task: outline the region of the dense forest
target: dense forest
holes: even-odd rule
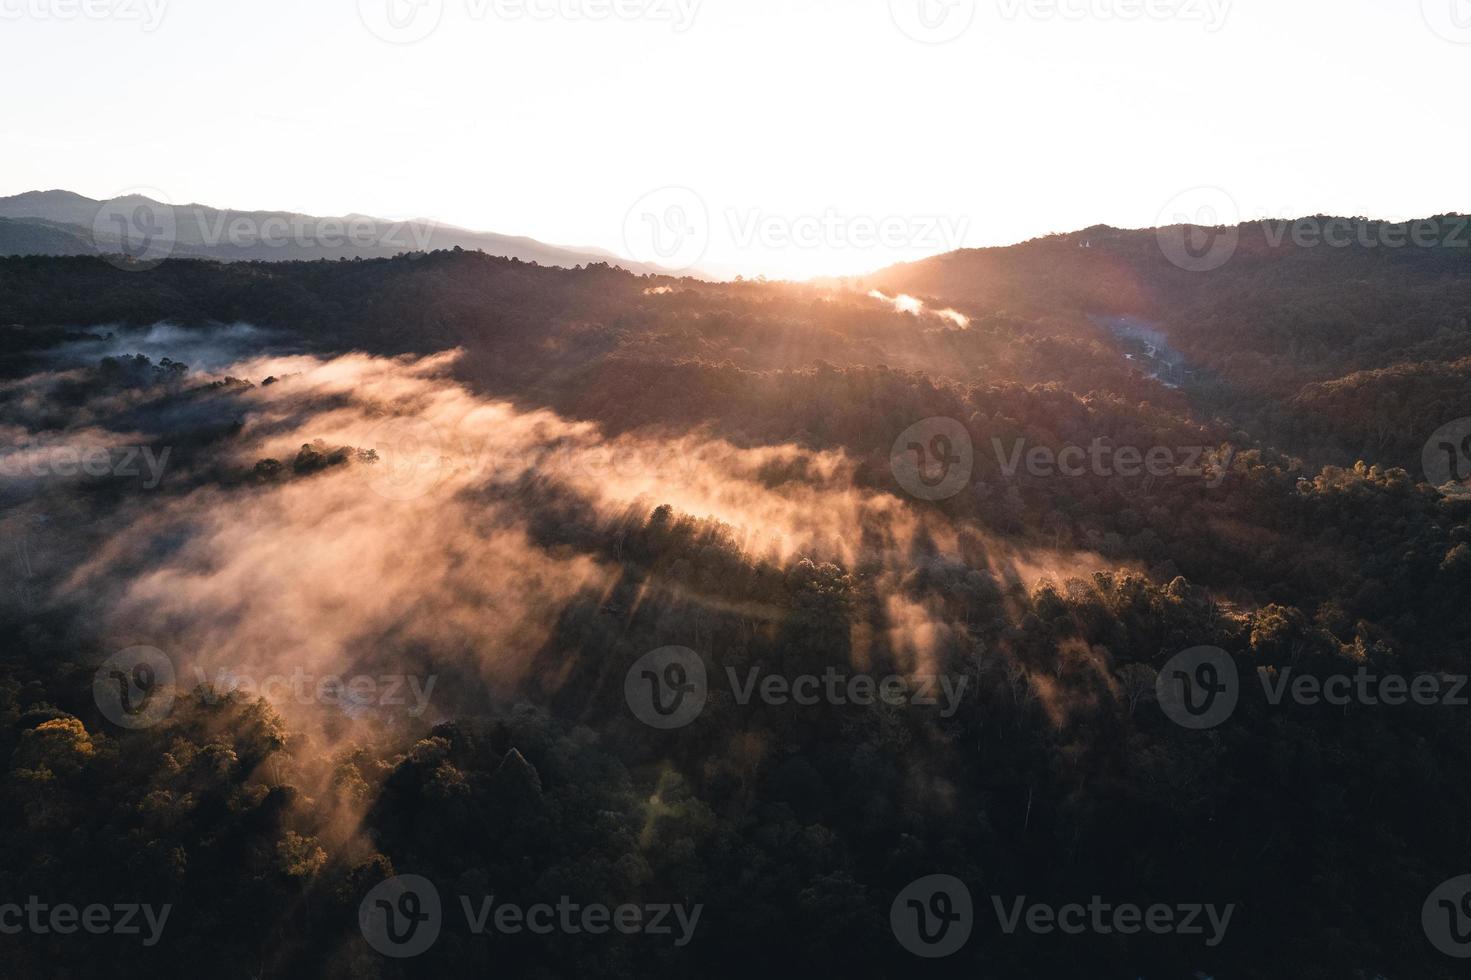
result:
[[[376,259],[283,263],[172,260],[142,271],[90,256],[0,258],[0,538],[7,584],[0,602],[0,896],[172,908],[156,944],[118,935],[0,934],[7,970],[18,976],[787,976],[1451,978],[1463,969],[1428,940],[1421,909],[1439,884],[1470,871],[1471,708],[1454,703],[1273,702],[1276,683],[1349,676],[1421,678],[1455,690],[1471,632],[1471,500],[1425,473],[1426,441],[1471,411],[1471,249],[1294,247],[1249,224],[1231,261],[1204,273],[1170,265],[1154,233],[1097,228],[1002,249],[963,251],[856,279],[801,284],[641,276],[604,264],[566,270],[457,250]],[[1003,930],[991,908],[1024,895],[1029,902],[1210,903],[1235,909],[1224,935]],[[689,933],[477,933],[460,900],[699,907]],[[975,901],[974,934],[953,956],[920,959],[895,938],[890,907],[911,882],[939,873],[964,881]],[[366,895],[401,874],[433,881],[445,907],[437,942],[415,958],[381,956],[359,926]],[[735,678],[836,673],[952,684],[955,704],[744,699]],[[661,730],[630,710],[641,658],[671,646],[693,652],[710,676],[705,708],[685,726]],[[1192,730],[1157,697],[1178,655],[1201,646],[1224,650],[1241,702],[1222,724]],[[161,650],[174,674],[163,716],[133,727],[102,694],[112,657],[141,646]],[[906,433],[932,419],[951,420],[970,442],[965,486],[940,500],[916,494],[894,462],[914,444],[948,456],[958,441],[912,443]],[[404,698],[266,694],[240,680],[391,677]],[[1025,448],[1101,447],[1117,464],[1068,472],[1024,462]],[[1166,469],[1122,465],[1124,448],[1165,453]]]

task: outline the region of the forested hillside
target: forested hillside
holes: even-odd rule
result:
[[[161,942],[118,947],[119,936],[4,936],[7,969],[34,976],[558,976],[1455,977],[1457,966],[1425,940],[1421,905],[1440,882],[1471,869],[1465,822],[1471,710],[1457,704],[1273,703],[1258,678],[1429,677],[1449,687],[1468,670],[1471,500],[1426,472],[1421,452],[1441,427],[1471,415],[1471,266],[1465,249],[1292,247],[1246,225],[1230,262],[1195,273],[1168,262],[1154,233],[1096,228],[1003,249],[959,252],[860,279],[803,284],[638,276],[604,265],[565,270],[456,250],[384,259],[268,264],[171,260],[143,272],[94,257],[0,258],[0,411],[7,447],[0,516],[7,584],[0,606],[0,893],[86,903],[116,893],[174,909]],[[1235,907],[1226,936],[1003,932],[990,914],[992,895],[1047,901],[1209,902]],[[513,901],[700,905],[692,935],[476,935],[459,911],[461,894]],[[910,882],[942,872],[972,884],[976,935],[953,957],[920,960],[894,939],[890,906]],[[433,949],[401,961],[374,952],[359,929],[360,902],[379,882],[413,873],[436,883],[447,912]],[[779,703],[740,697],[744,677],[836,673],[947,682],[954,701]],[[694,651],[709,674],[708,702],[684,728],[660,729],[629,709],[641,658],[670,646]],[[1192,730],[1158,701],[1161,671],[1199,646],[1227,652],[1241,699],[1229,721]],[[139,646],[162,650],[175,674],[169,710],[145,726],[120,725],[95,686],[110,657]],[[297,672],[403,680],[403,701],[263,692],[237,682]],[[929,492],[925,452],[968,466],[955,492]],[[896,462],[919,447],[919,485]]]
[[[1361,456],[1409,466],[1424,442],[1413,421],[1450,409],[1443,396],[1465,399],[1466,385],[1450,391],[1420,380],[1471,354],[1471,218],[1448,214],[1399,225],[1359,218],[1315,217],[1245,223],[1236,228],[1127,231],[1098,227],[1002,249],[966,250],[878,273],[871,281],[880,288],[1021,313],[1075,312],[1142,317],[1164,333],[1197,375],[1191,393],[1200,411],[1225,416],[1260,436],[1320,460]],[[1171,243],[1187,234],[1200,238],[1200,266],[1171,253]],[[1344,383],[1362,397],[1323,412],[1335,388]],[[1211,260],[1207,246],[1219,247],[1224,258]],[[1398,432],[1385,433],[1385,413]]]

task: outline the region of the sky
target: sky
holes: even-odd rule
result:
[[[724,275],[787,277],[855,274],[957,248],[1001,244],[1102,223],[1131,228],[1214,216],[1221,221],[1327,213],[1402,219],[1471,209],[1466,92],[1471,66],[1471,0],[0,0],[0,195],[60,187],[102,199],[136,191],[173,203],[434,220]]]

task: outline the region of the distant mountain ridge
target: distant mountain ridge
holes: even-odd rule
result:
[[[1284,218],[1268,218],[1212,227],[1187,223],[1131,229],[1101,225],[1043,236],[1010,245],[960,249],[897,265],[845,280],[865,288],[1011,308],[1066,308],[1091,312],[1158,313],[1169,298],[1222,288],[1234,293],[1245,278],[1291,270],[1292,274],[1334,279],[1387,268],[1404,269],[1418,275],[1463,274],[1471,268],[1471,217],[1455,211],[1402,222],[1323,214]]]
[[[138,194],[101,201],[66,190],[32,191],[0,199],[0,255],[52,255],[124,254],[155,260],[168,257],[205,258],[221,261],[276,261],[390,257],[399,253],[461,248],[540,264],[570,268],[604,261],[638,273],[662,274],[664,270],[599,249],[555,246],[526,237],[474,231],[426,219],[395,221],[366,215],[318,216],[282,211],[240,211],[197,204],[169,205]]]

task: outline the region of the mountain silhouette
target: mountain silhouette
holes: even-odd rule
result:
[[[546,265],[571,268],[592,263],[610,262],[636,273],[661,273],[657,267],[631,261],[597,248],[553,246],[530,238],[470,230],[424,218],[396,221],[367,215],[317,216],[285,211],[241,211],[198,204],[170,205],[139,194],[99,201],[67,190],[31,191],[0,199],[0,255],[36,255],[137,254],[146,247],[150,257],[207,258],[222,261],[280,261],[352,258],[381,258],[403,253],[459,248]]]

